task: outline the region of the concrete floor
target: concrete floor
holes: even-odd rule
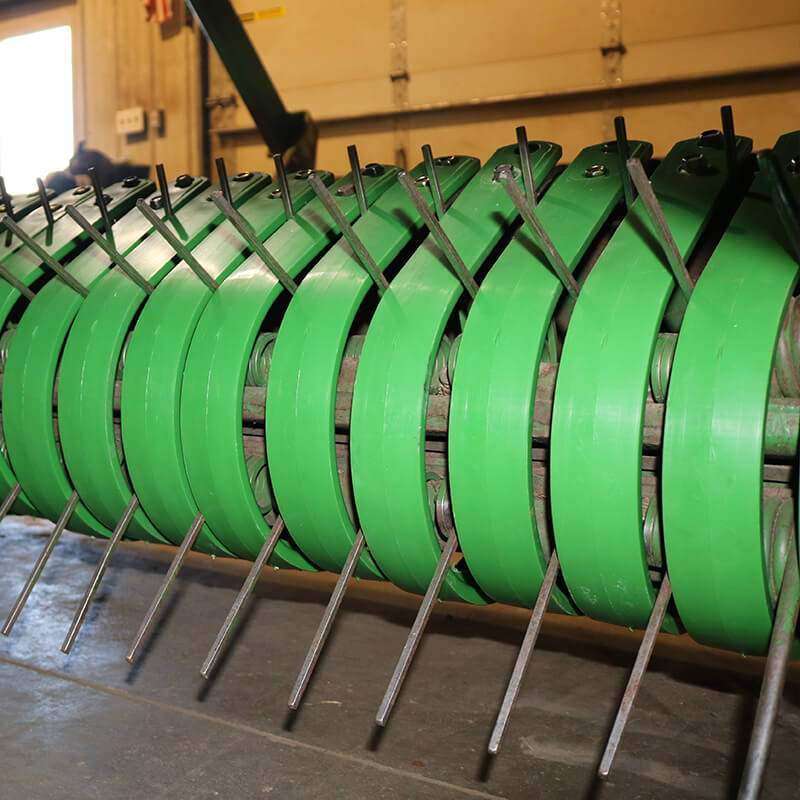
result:
[[[734,796],[760,682],[761,661],[703,648],[684,637],[661,637],[609,782],[601,785],[592,778],[641,635],[623,629],[553,616],[547,619],[500,756],[490,763],[482,755],[528,616],[519,609],[441,604],[436,610],[388,728],[379,736],[372,723],[419,600],[391,587],[362,582],[351,587],[302,709],[294,718],[286,710],[286,700],[333,583],[333,576],[271,571],[263,577],[234,642],[212,683],[201,680],[198,668],[249,566],[245,563],[190,555],[161,619],[135,667],[125,663],[124,655],[172,555],[167,548],[125,543],[115,555],[93,609],[70,657],[58,650],[104,543],[68,533],[62,538],[9,639],[0,642],[0,797],[7,800],[57,798],[333,798],[724,798]],[[790,671],[763,797],[788,798],[800,794],[800,670]],[[0,588],[0,614],[10,607],[52,525],[26,518],[9,518],[0,525],[4,579]]]

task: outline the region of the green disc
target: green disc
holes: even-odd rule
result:
[[[340,572],[356,534],[343,494],[336,458],[335,417],[337,386],[346,341],[356,315],[365,298],[375,299],[374,285],[346,243],[340,241],[309,273],[291,302],[278,333],[270,369],[266,407],[266,432],[270,471],[277,505],[296,543],[312,562],[324,569]],[[392,185],[353,226],[380,269],[385,272],[421,228],[422,219],[393,174]],[[461,156],[440,160],[437,170],[444,198],[448,199],[478,171],[478,160]],[[382,578],[369,553],[363,552],[357,573],[361,577]],[[426,173],[422,164],[409,173],[418,180]]]
[[[144,305],[129,342],[122,382],[121,416],[123,448],[132,485],[144,511],[162,535],[175,544],[180,544],[198,512],[185,471],[180,428],[180,399],[186,355],[199,318],[213,293],[184,262],[163,279]],[[193,252],[194,257],[214,279],[221,283],[250,253],[231,223],[225,221],[207,236]],[[246,200],[238,209],[262,240],[276,231],[286,219],[279,195],[265,189]],[[230,555],[205,525],[197,538],[196,549],[213,554]],[[314,194],[307,181],[291,181],[292,198],[296,208],[301,208]]]
[[[24,312],[11,342],[3,382],[3,420],[10,462],[26,494],[40,515],[55,520],[60,516],[73,491],[62,462],[53,422],[53,395],[59,358],[70,326],[84,298],[58,278],[53,278],[37,292]],[[149,194],[155,186],[150,182],[142,180],[134,188],[118,184],[103,190],[109,196],[108,211],[112,221],[118,219],[113,229],[116,246],[123,255],[133,249],[150,228],[149,224],[138,215],[127,214],[138,197]],[[109,268],[109,258],[97,244],[93,243],[66,265],[66,270],[88,289]],[[79,503],[70,517],[70,529],[87,533],[101,533],[104,527]]]
[[[550,498],[555,540],[563,574],[575,604],[589,617],[637,628],[646,626],[656,595],[648,570],[643,537],[641,474],[644,406],[654,346],[675,281],[654,235],[641,200],[637,201],[611,239],[584,284],[567,330],[556,382],[550,444]],[[728,193],[725,153],[722,147],[707,146],[702,138],[677,143],[657,168],[650,180],[683,259],[689,258],[715,207]],[[739,157],[749,153],[750,140],[738,139]],[[678,630],[675,622],[666,620],[664,630]]]
[[[551,544],[544,549],[534,513],[534,491],[531,462],[531,438],[535,395],[541,353],[555,307],[564,290],[527,226],[523,226],[489,271],[472,306],[463,331],[452,386],[448,434],[448,456],[451,503],[461,548],[471,573],[483,591],[494,600],[529,607],[534,605],[546,570]],[[574,269],[623,195],[619,161],[615,148],[599,145],[584,149],[550,187],[537,208],[538,217],[570,270]],[[550,609],[574,614],[574,607],[565,594],[556,587]],[[653,151],[649,144],[630,142],[632,156],[647,160]]]
[[[428,390],[435,359],[446,323],[464,289],[430,235],[405,264],[381,299],[366,336],[355,383],[351,419],[350,450],[354,494],[359,520],[373,558],[385,576],[405,590],[424,593],[442,553],[430,511],[425,462],[425,437]],[[495,169],[502,164],[512,165],[518,175],[520,163],[517,148],[510,145],[497,151],[458,196],[440,222],[470,273],[476,273],[515,219],[515,209],[502,183],[494,181]],[[448,572],[441,597],[479,603],[485,601],[461,564]],[[560,157],[561,148],[548,142],[531,142],[531,160],[537,186],[541,183]]]
[[[797,266],[772,202],[767,175],[759,173],[695,287],[678,340],[669,386],[663,447],[662,512],[667,561],[678,612],[689,633],[701,643],[748,653],[765,653],[772,629],[773,603],[768,587],[768,558],[762,526],[762,500],[765,415],[775,348],[785,310],[797,281]],[[782,137],[774,149],[782,166],[800,150],[799,132]],[[800,202],[800,182],[790,175],[786,180]]]
[[[114,422],[114,392],[120,358],[126,335],[148,295],[116,267],[103,275],[81,307],[66,342],[60,368],[58,400],[58,415],[63,455],[73,483],[83,502],[105,527],[113,530],[133,494],[118,455]],[[189,247],[198,244],[223,217],[212,202],[208,201],[209,185],[206,178],[195,178],[191,185],[171,190],[173,208],[179,221],[169,220],[165,222]],[[128,262],[155,287],[174,266],[174,251],[155,230],[128,257]],[[138,508],[126,533],[127,537],[164,542],[142,510]],[[262,180],[232,183],[232,192],[236,199],[248,196],[264,185]]]
[[[198,324],[187,359],[182,398],[181,422],[186,469],[196,501],[214,535],[232,552],[241,557],[255,559],[271,530],[256,500],[248,475],[242,437],[242,402],[248,363],[256,338],[276,300],[285,298],[282,288],[257,257],[251,257],[230,276],[208,304]],[[270,252],[292,276],[297,276],[336,241],[338,233],[321,202],[315,198],[271,237],[267,243]],[[394,180],[397,170],[392,167],[380,168],[365,168],[363,177],[368,200],[373,203]],[[358,215],[357,198],[350,191],[353,179],[347,175],[331,187],[331,193],[348,220]],[[298,562],[285,535],[278,543],[272,563],[287,563],[291,553],[294,565],[310,568],[311,564]],[[274,327],[278,321],[269,317],[267,327]],[[305,278],[295,296],[301,293]]]

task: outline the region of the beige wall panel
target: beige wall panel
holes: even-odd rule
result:
[[[114,157],[118,157],[119,141],[114,124],[115,112],[119,108],[117,92],[117,62],[115,6],[107,0],[80,0],[83,35],[82,47],[85,54],[85,67],[83,78],[87,100],[86,109],[86,131],[85,138],[91,148],[98,149]]]

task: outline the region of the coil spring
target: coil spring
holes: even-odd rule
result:
[[[246,469],[255,500],[260,512],[267,522],[272,525],[276,516],[274,512],[274,500],[269,483],[268,473],[265,459],[258,455],[248,455],[245,459]]]
[[[275,332],[262,332],[257,337],[248,363],[246,383],[252,386],[266,387],[272,356],[277,335]]]

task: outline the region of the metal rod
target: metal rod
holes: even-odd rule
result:
[[[285,524],[279,515],[273,525],[269,536],[265,542],[252,566],[211,647],[201,668],[201,674],[203,678],[208,679],[213,671],[225,644],[228,640],[246,603],[253,591],[257,582],[285,529]]]
[[[110,243],[114,244],[112,221],[109,214],[103,189],[94,167],[89,167],[87,173],[94,189],[96,206],[98,206],[104,226],[104,231]]]
[[[21,281],[4,265],[0,263],[0,276],[4,279],[27,299],[30,301],[34,299],[35,293]]]
[[[623,116],[616,116],[614,120],[616,142],[625,202],[627,210],[631,208],[636,198],[636,193],[633,185],[626,165],[630,157],[630,152],[626,129],[625,121]]]
[[[531,207],[535,208],[537,204],[534,181],[530,156],[529,143],[525,126],[520,126],[516,128],[517,140],[525,195]]]
[[[169,191],[169,185],[167,180],[163,163],[156,164],[156,171],[160,194],[165,211],[165,215],[168,219],[174,217],[174,211]]]
[[[41,205],[45,215],[48,227],[52,228],[55,222],[53,212],[49,202],[46,189],[43,182],[40,178],[36,178],[36,183]]]
[[[227,202],[232,206],[234,205],[232,194],[225,164],[224,158],[220,157],[215,160],[220,188]]]
[[[627,162],[627,170],[641,198],[651,222],[656,236],[665,254],[674,277],[681,290],[687,298],[691,296],[693,288],[693,283],[659,203],[645,172],[640,160],[636,158],[630,158]]]
[[[414,180],[405,172],[399,172],[398,179],[418,212],[422,217],[432,237],[445,255],[457,277],[472,298],[477,295],[478,289],[477,283],[428,205],[424,200]]]
[[[13,206],[12,199],[6,188],[4,178],[0,175],[0,200],[4,207],[4,212],[9,216],[13,218]]]
[[[348,145],[347,152],[351,170],[351,174],[359,208],[360,215],[363,216],[368,211],[368,206],[364,184],[356,145]]]
[[[796,260],[800,263],[800,213],[797,209],[783,172],[772,150],[762,150],[757,156],[760,169],[765,170],[770,186],[772,199],[785,230]]]
[[[489,742],[488,752],[495,756],[500,750],[504,733],[514,704],[517,698],[531,659],[532,655],[552,593],[559,570],[559,560],[557,554],[553,551],[518,654]]]
[[[8,636],[25,605],[60,537],[66,527],[78,501],[78,493],[74,491],[57,521],[24,586],[17,598],[0,632],[3,636]]]
[[[308,178],[313,189],[344,238],[350,246],[360,264],[376,286],[380,296],[390,284],[370,254],[363,242],[349,222],[324,183],[318,175],[313,174]]]
[[[281,153],[276,153],[273,158],[276,170],[276,175],[279,186],[281,199],[283,203],[286,218],[291,220],[295,215],[295,211],[292,199],[285,167]]]
[[[503,170],[498,173],[499,179],[504,183],[507,193],[523,219],[531,228],[551,267],[567,292],[574,298],[578,297],[580,289],[578,284],[538,217],[537,213],[525,198],[517,185],[512,173],[508,170]]]
[[[437,219],[441,219],[445,211],[445,206],[440,183],[432,150],[429,144],[422,145],[422,152],[434,204],[435,212]]]
[[[123,255],[99,233],[95,227],[80,213],[74,205],[69,204],[65,206],[65,211],[105,253],[116,266],[131,280],[148,294],[153,293],[153,287]]]
[[[288,705],[290,709],[297,710],[299,707],[315,667],[332,627],[334,621],[340,607],[349,581],[353,575],[366,542],[363,532],[359,530],[354,540],[342,570],[338,577],[337,581],[319,625],[314,635],[313,639],[291,693]]]
[[[83,297],[88,297],[89,290],[62,267],[60,263],[14,221],[6,215],[2,221],[25,245],[29,247],[45,266],[49,268],[67,285]]]
[[[101,558],[97,565],[79,606],[76,611],[70,627],[61,647],[62,653],[69,654],[80,631],[103,577],[112,555],[128,528],[139,505],[138,497],[134,493],[108,541]]]
[[[17,481],[8,494],[0,505],[0,523],[4,519],[19,496],[21,492],[21,484]]]
[[[420,640],[431,614],[433,607],[449,570],[451,560],[458,544],[456,533],[452,533],[443,548],[442,553],[427,589],[420,607],[376,716],[377,725],[385,727],[419,644]]]
[[[729,179],[733,180],[737,177],[738,169],[737,148],[732,108],[730,105],[723,105],[720,110],[723,132],[727,166]]]
[[[660,587],[622,699],[597,774],[602,778],[606,778],[611,770],[621,739],[654,649],[657,636],[661,627],[672,592],[669,575],[665,574]]]
[[[214,292],[219,288],[219,284],[205,269],[198,261],[191,252],[147,204],[141,197],[136,203],[136,207],[202,282]]]
[[[204,516],[198,512],[186,534],[171,563],[168,571],[142,622],[126,657],[126,661],[133,663],[137,653],[148,632],[186,557],[204,524]]]
[[[221,192],[212,192],[212,200],[252,250],[256,253],[267,268],[287,291],[293,295],[297,289],[297,284],[269,251],[243,216],[226,200]]]
[[[798,570],[797,553],[794,537],[792,535],[766,661],[763,680],[742,780],[738,796],[739,800],[755,800],[759,795],[776,723],[779,704],[783,692],[788,664],[794,642],[800,604],[800,574]]]

